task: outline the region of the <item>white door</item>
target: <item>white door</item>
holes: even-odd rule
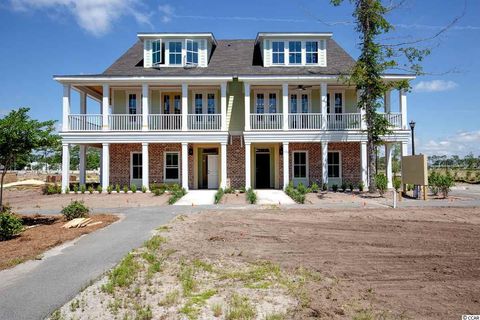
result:
[[[211,189],[218,189],[219,185],[218,178],[218,155],[209,155],[207,156],[208,180],[208,188]]]

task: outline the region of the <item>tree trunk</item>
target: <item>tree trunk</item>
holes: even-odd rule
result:
[[[368,165],[368,182],[369,186],[368,189],[370,193],[375,193],[377,190],[375,182],[376,170],[375,160],[376,160],[375,146],[373,141],[370,138],[367,142]]]
[[[0,189],[0,212],[4,211],[3,210],[3,192],[4,178],[6,174],[6,170],[3,170],[1,174]]]

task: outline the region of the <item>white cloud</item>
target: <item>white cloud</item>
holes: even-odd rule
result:
[[[163,23],[167,23],[171,21],[173,16],[174,16],[175,12],[174,8],[171,5],[167,4],[163,4],[165,5],[160,5],[158,6],[158,10],[160,13],[160,21]]]
[[[471,152],[475,155],[480,155],[480,130],[478,131],[472,131],[458,132],[457,134],[444,138],[446,137],[436,140],[430,140],[425,143],[419,143],[419,152],[429,155],[458,155],[463,156],[468,154]]]
[[[458,84],[452,81],[440,80],[433,80],[429,81],[422,81],[415,85],[413,89],[418,92],[436,92],[447,91],[452,90],[458,87]]]
[[[132,16],[138,23],[151,25],[149,15],[142,12],[143,2],[134,0],[10,0],[10,5],[14,11],[29,12],[33,10],[42,10],[53,11],[59,13],[68,12],[73,15],[78,25],[90,33],[96,36],[101,36],[107,33],[111,30],[113,23],[123,16]]]

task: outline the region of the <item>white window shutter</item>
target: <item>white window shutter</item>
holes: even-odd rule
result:
[[[147,68],[151,68],[152,66],[152,41],[150,40],[145,39],[144,42],[144,67]]]
[[[206,40],[204,39],[199,41],[199,67],[207,67],[208,65],[208,56]]]
[[[325,67],[327,66],[327,55],[326,40],[324,39],[319,41],[319,51],[318,55],[319,65]]]
[[[264,40],[264,57],[263,55],[264,61],[264,67],[268,67],[272,65],[272,56],[271,41],[269,40]]]

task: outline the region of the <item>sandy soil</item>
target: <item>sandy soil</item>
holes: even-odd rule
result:
[[[91,216],[94,222],[100,221],[103,223],[92,226],[81,228],[66,229],[61,227],[67,222],[62,218],[55,216],[55,222],[51,224],[39,226],[27,229],[18,236],[9,240],[0,242],[0,270],[11,267],[19,263],[39,257],[45,251],[51,248],[59,245],[67,241],[72,240],[84,234],[87,234],[104,227],[118,220],[118,216],[112,215],[99,214]]]
[[[41,209],[50,210],[60,210],[74,200],[83,200],[89,207],[97,209],[100,208],[139,207],[148,206],[157,206],[166,205],[168,201],[168,195],[155,196],[151,193],[145,193],[138,192],[134,194],[131,193],[127,194],[111,192],[112,194],[103,193],[99,194],[80,193],[76,194],[71,193],[67,195],[63,194],[55,195],[43,195],[40,188],[33,188],[20,188],[4,190],[4,196],[5,202],[11,206],[13,211],[18,210],[31,210],[34,212]]]
[[[328,279],[335,279],[329,286],[322,282],[311,281],[306,285],[312,302],[307,307],[288,316],[294,319],[322,318],[326,319],[349,318],[363,314],[393,318],[432,319],[455,319],[464,314],[480,314],[480,209],[476,208],[394,209],[360,210],[266,210],[253,212],[241,211],[212,211],[190,216],[181,222],[175,223],[169,233],[168,246],[177,250],[179,255],[205,259],[210,261],[230,259],[239,263],[266,260],[279,264],[284,270],[292,270],[301,266],[318,272]]]
[[[220,203],[222,204],[231,205],[242,205],[247,204],[246,196],[245,193],[235,193],[233,194],[224,194],[224,196],[222,198]]]

